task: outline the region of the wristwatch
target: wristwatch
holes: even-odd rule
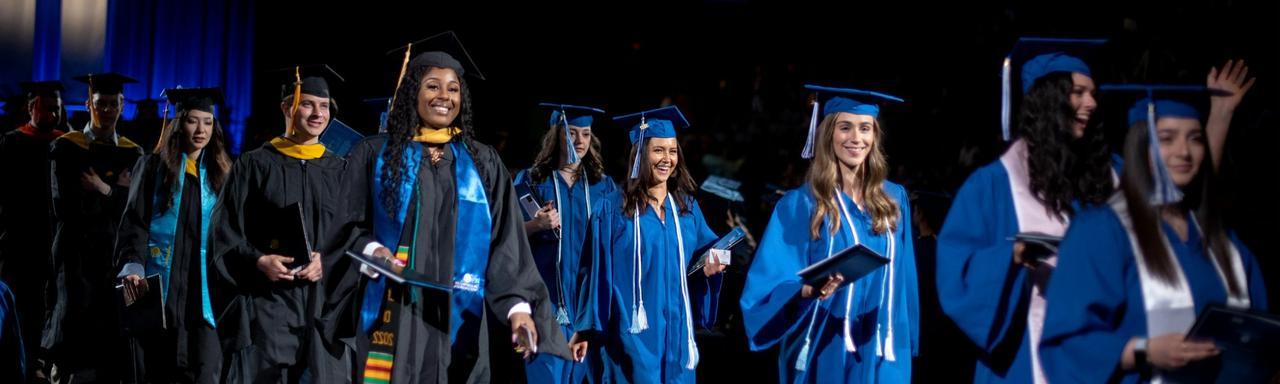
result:
[[[1135,370],[1139,372],[1142,377],[1149,377],[1152,370],[1148,358],[1148,339],[1144,338],[1140,338],[1135,341],[1133,349],[1134,365]]]

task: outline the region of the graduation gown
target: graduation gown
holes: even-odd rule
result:
[[[1052,383],[1091,382],[1116,382],[1133,383],[1142,381],[1137,371],[1120,371],[1119,364],[1125,345],[1133,337],[1149,338],[1142,286],[1129,236],[1115,212],[1111,208],[1101,207],[1078,214],[1059,248],[1061,260],[1049,284],[1047,316],[1043,335],[1040,341],[1040,353],[1046,375]],[[1162,232],[1171,245],[1174,261],[1180,265],[1190,289],[1196,313],[1211,303],[1225,304],[1228,298],[1226,286],[1203,248],[1202,238],[1194,226],[1189,226],[1187,240],[1181,240],[1169,226],[1162,222]],[[1238,360],[1239,356],[1228,358],[1232,351],[1224,351],[1220,358],[1207,359],[1200,382],[1257,382],[1258,378],[1246,379],[1236,376],[1247,371],[1241,367],[1263,367],[1264,361]],[[1248,296],[1253,310],[1266,311],[1267,305],[1261,270],[1254,255],[1232,234],[1229,238],[1239,252],[1247,281]],[[1218,367],[1212,365],[1219,361],[1224,365]]]
[[[332,263],[342,257],[341,250],[346,246],[344,186],[340,177],[346,161],[326,150],[320,157],[308,160],[292,157],[268,142],[259,148],[242,154],[230,173],[221,193],[211,221],[208,255],[220,277],[235,287],[236,296],[219,315],[218,329],[230,367],[226,379],[231,382],[278,382],[299,380],[303,370],[310,369],[314,380],[321,381],[344,375],[340,361],[342,350],[329,351],[318,339],[316,322],[324,297],[323,281],[314,283],[304,280],[271,282],[255,265],[259,256],[289,252],[282,249],[299,231],[291,223],[298,214],[295,203],[301,206],[305,229],[313,250],[320,253],[325,275],[332,273]]]
[[[17,309],[13,293],[5,283],[0,281],[0,379],[5,382],[18,383],[25,382],[27,375],[26,369],[27,361],[24,350],[24,342],[19,326],[20,321],[14,310]]]
[[[555,323],[554,310],[548,299],[548,292],[533,263],[510,177],[496,151],[484,144],[468,140],[469,152],[482,182],[492,224],[484,287],[483,314],[477,324],[463,324],[463,332],[476,336],[464,342],[451,343],[449,334],[451,297],[444,291],[421,289],[406,290],[393,282],[386,283],[399,311],[398,328],[395,332],[393,366],[390,378],[393,383],[479,382],[520,380],[519,376],[504,377],[520,371],[518,366],[508,366],[512,357],[508,313],[519,303],[531,304],[539,339],[538,353],[568,356],[565,338]],[[433,165],[424,157],[417,173],[417,212],[410,206],[403,226],[410,228],[418,222],[416,233],[409,229],[414,258],[411,268],[436,283],[453,285],[455,247],[457,229],[458,199],[455,171],[455,156],[448,146],[443,146],[443,158]],[[356,349],[357,376],[363,375],[371,336],[361,326],[360,316],[367,277],[347,258],[339,261],[331,278],[333,291],[326,309],[326,337],[349,344]],[[353,230],[352,252],[363,252],[376,242],[373,227],[374,204],[381,204],[371,187],[376,162],[387,140],[385,135],[367,137],[355,145],[350,153],[346,179]],[[397,244],[383,244],[394,251]],[[430,156],[424,147],[421,156]]]
[[[688,212],[676,214],[669,199],[662,204],[664,219],[660,219],[648,204],[640,212],[639,222],[641,254],[637,269],[635,234],[637,230],[632,213],[623,209],[621,194],[615,194],[593,219],[588,247],[590,253],[589,275],[579,293],[583,303],[575,323],[575,330],[592,336],[592,342],[600,346],[602,372],[593,372],[595,382],[626,383],[691,383],[696,382],[697,348],[689,329],[710,328],[716,319],[723,274],[708,277],[700,271],[686,276],[687,269],[719,238],[708,226],[697,202],[689,197],[687,201]],[[642,302],[648,329],[636,331],[637,310]],[[684,243],[684,255],[678,252],[681,237]],[[687,308],[682,285],[687,282]],[[677,219],[680,231],[677,236]]]
[[[167,328],[159,332],[136,336],[140,343],[137,354],[138,379],[151,382],[219,382],[221,370],[221,350],[215,329],[202,318],[201,240],[202,224],[210,219],[202,213],[202,191],[199,177],[183,171],[183,180],[179,206],[168,209],[177,209],[177,226],[174,237],[164,309]],[[117,263],[121,269],[119,277],[135,274],[144,277],[157,272],[144,270],[148,258],[160,254],[149,247],[152,219],[161,213],[157,205],[162,175],[168,172],[160,155],[148,155],[140,159],[133,172],[134,177],[126,210],[121,220],[116,246]],[[210,294],[228,294],[230,290],[217,286],[215,273],[208,273]],[[224,307],[227,299],[221,296],[210,301],[219,303],[216,308]],[[164,287],[149,287],[149,294],[160,294]]]
[[[788,192],[776,206],[748,274],[741,302],[750,348],[758,350],[779,346],[779,383],[821,383],[910,382],[911,363],[919,348],[919,318],[918,288],[910,222],[910,208],[905,188],[887,181],[883,189],[898,205],[901,213],[894,230],[886,234],[873,234],[871,217],[841,193],[862,244],[892,259],[893,272],[885,266],[839,289],[828,300],[802,299],[800,295],[803,285],[797,274],[802,269],[856,243],[843,216],[840,230],[834,235],[824,229],[816,241],[810,237],[810,220],[818,204],[807,185]],[[848,353],[844,328],[846,313],[855,350]],[[889,251],[890,240],[894,248],[892,256]],[[887,336],[891,326],[893,337]]]
[[[53,268],[51,259],[52,233],[49,159],[51,138],[28,134],[35,129],[28,125],[0,136],[0,177],[9,187],[0,189],[0,279],[12,289],[16,302],[16,314],[21,318],[22,334],[28,356],[34,357],[39,346],[47,315],[50,284],[53,279]],[[48,133],[53,137],[60,136],[60,130]]]
[[[549,288],[550,300],[558,309],[564,307],[566,317],[560,325],[566,339],[574,334],[571,321],[580,312],[577,302],[579,283],[585,274],[579,274],[580,261],[584,254],[583,248],[588,232],[589,218],[599,212],[609,196],[618,190],[613,180],[606,175],[594,183],[589,183],[584,177],[570,187],[561,176],[560,172],[552,172],[551,176],[539,182],[531,181],[528,169],[516,174],[514,182],[516,186],[531,186],[540,204],[559,199],[557,207],[561,221],[560,238],[551,230],[528,235],[534,261],[543,280]],[[525,366],[528,382],[541,383],[581,383],[587,376],[589,362],[578,363],[558,358],[548,354],[541,354]],[[532,220],[525,211],[522,216],[525,221]]]
[[[1008,168],[1000,159],[978,169],[968,177],[957,193],[937,241],[937,266],[936,275],[938,295],[943,310],[980,351],[973,378],[974,383],[1031,382],[1034,376],[1027,319],[1032,293],[1031,277],[1024,268],[1013,263],[1011,237],[1021,232]],[[1112,166],[1115,176],[1121,168],[1121,161],[1113,155]],[[1074,208],[1078,211],[1081,207],[1075,203]]]
[[[53,362],[62,366],[63,371],[98,368],[98,380],[112,380],[114,371],[124,365],[120,359],[125,354],[118,324],[118,301],[115,288],[114,244],[118,226],[129,192],[128,188],[116,185],[120,174],[132,168],[143,150],[125,137],[119,136],[115,145],[90,142],[84,131],[73,131],[62,136],[52,142],[50,156],[52,205],[54,214],[55,232],[52,251],[56,274],[56,303],[43,335],[42,346],[47,349]],[[107,197],[95,191],[87,191],[81,186],[80,175],[92,167],[112,191]],[[102,351],[108,358],[82,351]]]

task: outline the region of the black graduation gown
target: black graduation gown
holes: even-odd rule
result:
[[[449,296],[438,291],[418,290],[420,299],[415,302],[406,294],[396,301],[401,307],[392,382],[399,383],[493,382],[523,381],[522,365],[511,359],[510,327],[506,314],[518,303],[525,302],[532,306],[539,339],[539,352],[568,356],[565,338],[555,321],[547,289],[534,264],[508,172],[495,151],[487,145],[470,141],[470,152],[483,182],[492,220],[490,257],[486,271],[485,304],[477,345],[451,347],[449,339]],[[418,175],[419,228],[416,234],[415,269],[437,282],[452,284],[457,206],[453,152],[446,146],[441,159],[435,165],[424,159]],[[366,281],[349,258],[335,264],[335,273],[330,276],[331,293],[324,324],[328,336],[356,345],[357,376],[362,371],[368,349],[368,335],[359,329],[359,311]],[[350,212],[354,227],[351,249],[359,253],[373,240],[372,204],[380,204],[369,188],[375,163],[387,138],[381,135],[367,138],[356,144],[349,156],[347,179]],[[393,250],[396,245],[383,244]]]
[[[9,187],[0,188],[0,278],[13,290],[28,362],[34,361],[47,317],[50,283],[53,278],[53,267],[51,259],[52,233],[49,158],[50,140],[30,136],[15,129],[0,136],[0,177]]]
[[[221,351],[215,330],[204,321],[201,308],[200,241],[202,220],[201,213],[201,189],[198,177],[183,172],[184,181],[178,215],[178,225],[174,240],[169,282],[164,309],[167,326],[164,331],[136,336],[139,346],[135,354],[136,377],[147,382],[218,382],[221,366]],[[158,213],[154,205],[162,182],[160,175],[167,172],[160,155],[146,155],[135,165],[128,205],[121,220],[116,246],[117,268],[133,263],[144,268],[150,254],[149,245],[151,219]],[[219,293],[226,293],[226,289],[217,290],[217,275],[210,271],[208,277],[212,303],[220,303],[226,301],[212,297]],[[150,294],[159,294],[161,287],[150,287]]]
[[[286,252],[275,248],[298,232],[287,223],[298,214],[292,204],[299,203],[304,211],[305,226],[314,250],[320,253],[326,275],[330,273],[332,261],[342,257],[340,251],[346,244],[345,218],[340,177],[345,161],[328,151],[320,158],[305,161],[284,155],[267,142],[260,148],[242,154],[230,173],[213,213],[207,254],[221,278],[234,287],[236,295],[218,320],[218,327],[229,369],[225,377],[228,382],[273,382],[296,381],[306,367],[339,368],[326,359],[325,346],[316,342],[315,322],[323,297],[322,283],[310,283],[303,280],[272,282],[255,266],[259,256]],[[322,380],[334,374],[318,373],[316,378]]]
[[[119,303],[115,288],[114,243],[118,226],[128,195],[128,188],[115,185],[121,173],[132,168],[143,150],[125,137],[119,136],[117,145],[88,143],[83,131],[74,131],[60,137],[51,144],[50,165],[52,174],[51,190],[55,229],[52,252],[56,275],[56,303],[43,335],[42,346],[48,350],[49,357],[64,370],[97,369],[98,380],[112,380],[123,365],[127,349],[123,344],[118,323]],[[95,191],[85,191],[81,185],[80,175],[90,167],[94,168],[103,182],[111,186],[111,193],[105,196]]]

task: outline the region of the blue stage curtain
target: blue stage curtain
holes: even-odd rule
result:
[[[251,96],[253,37],[253,4],[247,0],[196,0],[172,1],[150,0],[111,0],[108,9],[107,35],[103,61],[105,69],[138,77],[141,82],[138,86],[126,87],[126,100],[159,99],[163,89],[180,85],[184,87],[222,87],[226,100],[219,112],[227,136],[230,153],[238,154],[247,119],[250,113]],[[125,118],[133,117],[134,109],[131,104],[125,111]]]

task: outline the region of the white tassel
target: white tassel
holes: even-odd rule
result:
[[[1176,203],[1181,201],[1183,196],[1181,191],[1172,180],[1165,163],[1159,155],[1159,146],[1157,142],[1156,127],[1155,99],[1149,94],[1148,99],[1147,122],[1150,163],[1155,164],[1153,175],[1153,189],[1150,204],[1158,206]]]
[[[635,144],[637,147],[636,154],[633,160],[633,164],[629,178],[632,179],[637,179],[638,177],[641,153],[644,152],[645,144],[644,146],[645,131],[648,127],[644,117],[641,115],[640,134],[639,138]]]
[[[560,306],[557,311],[557,314],[556,318],[557,322],[561,325],[570,325],[568,314],[566,309],[564,306]]]
[[[696,345],[691,343],[689,346],[690,359],[688,363],[685,368],[689,370],[695,370],[700,358]]]
[[[805,343],[800,352],[796,360],[794,368],[798,371],[806,371],[808,366],[808,361],[810,350],[810,340],[806,339]]]
[[[561,120],[565,134],[565,142],[567,154],[566,160],[568,164],[573,164],[579,161],[574,148],[571,132],[567,118],[567,112],[563,109],[560,111],[561,115]]]
[[[809,159],[813,157],[814,145],[819,108],[818,100],[813,101],[811,117],[805,146],[802,152],[802,158]]]
[[[896,257],[896,250],[894,238],[890,231],[887,235],[887,243],[889,259],[888,283],[889,287],[887,295],[888,300],[887,321],[887,334],[882,344],[882,353],[887,361],[896,361],[893,338],[894,334],[893,326],[894,322],[894,300],[896,276],[894,268],[894,264]]]
[[[647,315],[643,301],[640,301],[638,306],[633,313],[632,323],[628,331],[633,334],[638,334],[648,329]]]
[[[1005,141],[1011,141],[1011,58],[1007,57],[1003,60],[1002,69],[1002,93],[1001,120],[1002,136]]]
[[[854,286],[851,282],[848,289],[845,310],[845,314],[843,324],[843,335],[845,350],[852,353],[857,351],[856,346],[852,334],[850,315],[854,290]]]

